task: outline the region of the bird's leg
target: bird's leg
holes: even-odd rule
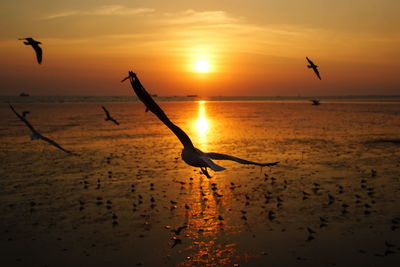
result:
[[[207,167],[202,168],[204,167],[200,167],[201,170],[204,175],[209,179],[213,178],[209,175],[209,174],[207,170]]]

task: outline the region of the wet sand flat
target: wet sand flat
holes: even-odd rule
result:
[[[180,159],[181,143],[151,112],[146,112],[141,102],[18,103],[14,105],[18,111],[29,110],[28,120],[42,133],[80,156],[71,156],[39,140],[30,141],[29,131],[4,102],[0,106],[0,244],[3,266],[232,266],[366,266],[398,266],[400,257],[400,102],[327,101],[316,107],[305,101],[193,101],[189,102],[159,102],[171,120],[187,132],[195,145],[203,151],[224,153],[256,161],[281,162],[277,167],[263,168],[219,161],[227,170],[215,173],[208,179]],[[103,104],[119,122],[120,126],[104,121]],[[188,226],[175,232],[181,226]]]

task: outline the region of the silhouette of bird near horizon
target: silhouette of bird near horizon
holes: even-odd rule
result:
[[[120,125],[120,123],[112,117],[111,116],[108,110],[103,106],[102,107],[103,111],[104,110],[106,116],[104,120],[107,121],[112,121],[114,124],[119,125]]]
[[[320,100],[310,100],[312,101],[312,105],[320,105]]]
[[[164,112],[152,98],[143,86],[135,73],[129,70],[129,76],[121,80],[124,81],[130,78],[131,85],[138,98],[144,103],[148,110],[155,114],[179,139],[183,146],[181,156],[184,162],[191,166],[200,167],[201,171],[207,178],[211,178],[207,170],[208,167],[214,171],[221,171],[226,169],[218,165],[211,160],[229,160],[237,162],[241,164],[248,164],[260,166],[274,166],[278,164],[278,162],[268,163],[262,163],[254,162],[228,155],[217,153],[205,153],[195,147],[186,133],[180,128],[170,121],[170,120]]]
[[[21,121],[23,121],[27,127],[31,130],[31,140],[33,140],[42,139],[42,140],[47,142],[52,145],[65,152],[65,153],[72,154],[76,154],[70,151],[65,149],[60,145],[54,141],[46,137],[41,134],[27,121],[25,117],[16,112],[14,108],[10,103],[9,105],[11,109]]]
[[[33,48],[36,54],[37,61],[40,65],[42,61],[42,48],[38,45],[42,43],[38,41],[37,41],[30,37],[26,38],[21,38],[17,40],[25,40],[24,44],[27,45],[31,45]]]
[[[320,74],[318,70],[318,66],[313,63],[307,56],[306,58],[309,64],[310,65],[307,65],[308,68],[312,68],[319,79],[321,80]]]

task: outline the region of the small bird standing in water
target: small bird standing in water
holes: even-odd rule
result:
[[[30,37],[26,38],[21,38],[18,40],[25,40],[24,44],[27,45],[31,45],[33,48],[36,54],[36,57],[39,64],[41,64],[42,60],[42,48],[38,45],[42,43],[38,41],[37,41]]]
[[[313,63],[307,56],[306,58],[308,62],[310,64],[306,66],[309,68],[312,68],[319,79],[321,80],[320,74],[317,68],[319,67]]]

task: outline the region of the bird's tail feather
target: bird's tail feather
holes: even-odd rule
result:
[[[226,169],[223,167],[218,165],[212,161],[212,160],[207,157],[202,157],[203,160],[207,163],[208,167],[212,169],[214,171],[222,171]]]

